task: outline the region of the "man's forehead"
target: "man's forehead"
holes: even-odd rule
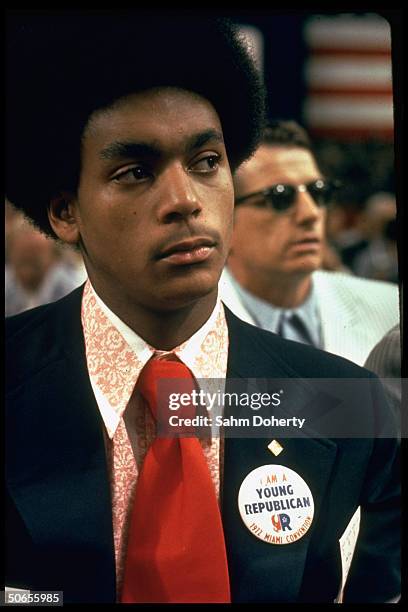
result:
[[[253,156],[245,163],[241,167],[243,172],[250,171],[261,171],[266,168],[271,169],[285,167],[285,168],[296,167],[303,165],[316,165],[312,153],[304,148],[293,146],[279,146],[261,145]]]
[[[222,139],[222,130],[220,120],[216,111],[209,101],[195,93],[174,88],[157,88],[130,95],[118,100],[108,108],[99,110],[92,115],[85,131],[85,138],[89,135],[101,141],[112,142],[118,141],[123,142],[144,142],[158,148],[168,140],[177,141],[188,144],[195,143],[196,138],[207,138],[212,135],[217,140]]]
[[[261,145],[250,159],[242,164],[237,171],[235,177],[235,184],[237,193],[244,195],[244,191],[261,189],[276,182],[293,179],[297,180],[298,176],[303,181],[302,175],[306,179],[312,175],[320,175],[318,168],[311,152],[304,148],[292,146],[279,146]]]

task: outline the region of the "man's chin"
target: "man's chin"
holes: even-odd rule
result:
[[[310,274],[322,267],[322,257],[315,255],[310,255],[308,256],[304,256],[293,261],[287,268],[288,272]]]
[[[216,274],[202,271],[196,278],[180,279],[165,288],[160,296],[158,296],[157,302],[158,310],[166,312],[172,311],[190,306],[196,305],[201,300],[208,300],[212,294],[214,297],[214,303],[216,298],[218,289],[218,282],[220,274]]]

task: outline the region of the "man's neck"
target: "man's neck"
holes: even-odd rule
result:
[[[306,273],[291,275],[283,274],[251,275],[234,268],[230,268],[230,272],[241,286],[249,292],[261,299],[277,307],[290,309],[298,307],[304,303],[311,289],[311,273]]]

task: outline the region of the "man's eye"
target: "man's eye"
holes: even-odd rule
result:
[[[119,183],[131,184],[144,181],[151,177],[151,173],[147,169],[142,166],[134,166],[118,172],[112,177],[113,180]]]
[[[212,154],[202,158],[197,161],[192,165],[191,170],[195,172],[202,173],[209,173],[214,172],[218,168],[221,158],[221,156],[217,154]]]

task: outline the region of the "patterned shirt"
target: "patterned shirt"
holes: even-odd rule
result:
[[[139,471],[146,453],[155,435],[155,424],[144,403],[139,401],[134,415],[128,415],[125,411],[141,370],[151,357],[169,352],[157,350],[148,344],[113,313],[99,297],[88,280],[84,289],[81,316],[85,342],[87,365],[92,387],[105,427],[105,437],[112,496],[113,528],[116,566],[117,598],[120,601],[131,509]],[[228,331],[223,307],[219,299],[213,312],[205,324],[189,339],[171,351],[190,368],[195,378],[226,379],[228,348]],[[220,485],[220,464],[222,467],[222,448],[220,454],[220,437],[213,435],[211,439],[201,441],[218,497]]]

